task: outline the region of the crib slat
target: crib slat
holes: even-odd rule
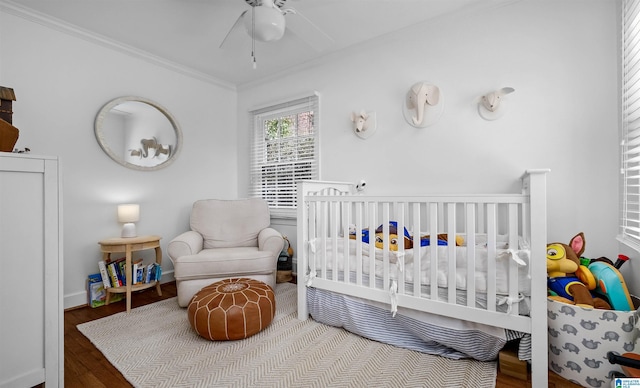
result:
[[[375,275],[376,271],[375,254],[375,239],[376,219],[377,219],[376,214],[377,207],[376,202],[372,201],[369,204],[369,211],[368,213],[369,217],[368,221],[369,239],[368,250],[369,248],[369,287],[373,289],[375,288]]]
[[[412,263],[413,267],[413,292],[414,296],[419,297],[421,296],[421,258],[423,253],[423,249],[420,244],[420,231],[421,219],[420,215],[421,207],[421,203],[417,202],[412,204],[412,214],[413,220],[414,240],[413,259]]]
[[[338,232],[337,234],[338,226],[338,213],[337,209],[339,204],[338,202],[329,202],[330,210],[330,220],[329,218],[330,226],[329,235],[330,237],[332,252],[331,274],[334,281],[338,280],[339,267],[338,264],[339,260],[338,253]]]
[[[518,204],[508,204],[509,234],[509,249],[515,252],[519,249],[518,244]],[[513,260],[509,258],[509,267],[508,271],[509,281],[509,295],[510,301],[517,301],[519,292],[518,271],[519,271],[518,264]],[[510,312],[511,315],[518,315],[518,305],[513,303],[513,307]]]
[[[320,269],[320,275],[323,279],[327,277],[327,242],[328,236],[327,231],[328,226],[327,224],[329,216],[328,211],[328,202],[319,202],[320,210],[320,225],[319,230],[317,235],[321,237],[320,241],[321,245],[316,249],[319,249],[321,253],[318,257],[321,268]]]
[[[362,270],[363,272],[363,248],[362,237],[363,219],[362,221],[363,214],[362,210],[364,203],[360,202],[355,202],[355,242],[354,242],[356,249],[356,285],[362,285],[363,277]]]
[[[405,290],[404,277],[403,275],[404,271],[404,256],[405,252],[404,243],[405,217],[405,203],[399,202],[394,202],[394,215],[397,217],[399,238],[395,258],[396,262],[392,272],[392,278],[397,281],[398,290],[398,294],[404,294]]]
[[[432,300],[438,300],[438,250],[437,235],[439,230],[438,225],[439,214],[438,209],[438,203],[433,203],[429,203],[429,228],[428,232],[430,235],[430,247],[429,245],[431,259],[430,266],[430,294]],[[421,261],[414,256],[414,261]]]
[[[475,242],[476,228],[476,204],[472,203],[466,203],[466,213],[465,211],[466,220],[467,250],[467,306],[471,307],[475,307],[476,303],[476,284],[475,277],[476,255],[476,246]],[[450,245],[455,246],[455,241],[454,239]]]
[[[382,214],[383,236],[383,249],[382,253],[383,259],[382,265],[383,277],[383,290],[389,290],[390,283],[389,274],[389,253],[390,237],[389,225],[390,219],[389,206],[389,202],[383,202],[382,207]],[[374,248],[375,250],[375,243]]]
[[[496,218],[497,214],[496,205],[492,203],[487,205],[486,213],[487,227],[487,276],[487,310],[492,311],[496,311],[496,262],[497,221]]]
[[[351,262],[349,258],[350,249],[349,245],[350,245],[348,229],[349,221],[352,218],[350,213],[351,207],[348,202],[340,202],[341,212],[341,221],[339,227],[340,232],[342,239],[343,252],[340,260],[343,264],[342,276],[345,283],[349,283],[350,281],[349,275],[351,270],[350,265]]]
[[[448,261],[449,265],[448,272],[448,304],[455,304],[457,299],[456,294],[456,267],[457,269],[456,260],[456,249],[455,244],[448,244],[447,248],[448,254]],[[455,241],[455,237],[457,232],[456,227],[456,203],[447,203],[447,227],[448,240],[452,240]]]
[[[529,203],[524,202],[526,203],[524,203],[520,205],[521,209],[520,214],[520,224],[522,229],[520,234],[523,236],[529,236],[531,235],[530,230],[530,215],[531,215]]]

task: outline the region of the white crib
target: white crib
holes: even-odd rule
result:
[[[482,194],[407,196],[370,196],[356,191],[352,183],[305,181],[298,186],[297,270],[298,274],[298,318],[306,320],[312,311],[332,309],[326,300],[317,307],[312,302],[316,291],[371,304],[374,310],[384,305],[385,322],[396,320],[396,315],[413,317],[419,314],[445,320],[469,323],[476,330],[478,324],[531,335],[532,387],[547,386],[546,250],[547,237],[546,202],[546,169],[527,170],[522,177],[522,192],[518,194]],[[397,226],[399,241],[405,235],[413,246],[406,248],[401,242],[394,251],[389,241],[389,230]],[[435,244],[435,234],[446,234],[448,243]],[[371,315],[365,319],[369,330],[376,325]],[[374,242],[376,228],[381,233],[377,248]],[[457,238],[463,241],[460,247],[453,243]],[[335,322],[324,323],[342,325]]]

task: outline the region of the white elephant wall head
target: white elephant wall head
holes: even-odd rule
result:
[[[413,85],[406,95],[406,107],[411,111],[415,111],[410,115],[414,126],[422,126],[424,121],[425,111],[430,106],[436,106],[440,101],[440,90],[437,86],[429,84],[425,82],[418,82]]]

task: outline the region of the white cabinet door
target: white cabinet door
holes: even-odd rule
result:
[[[0,155],[0,387],[30,387],[46,381],[46,387],[63,386],[63,343],[62,278],[59,175],[57,159],[14,155]]]

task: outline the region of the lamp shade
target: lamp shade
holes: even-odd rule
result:
[[[140,213],[138,204],[122,204],[118,206],[118,221],[122,223],[128,223],[135,222],[139,221],[139,217]]]
[[[124,223],[121,235],[121,237],[126,237],[128,238],[137,236],[136,232],[136,228],[134,223],[139,220],[139,204],[123,204],[118,206],[118,222]]]

